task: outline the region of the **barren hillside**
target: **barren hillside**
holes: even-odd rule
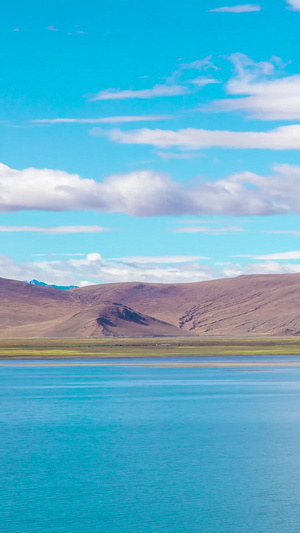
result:
[[[88,337],[119,336],[134,337],[202,335],[300,335],[300,274],[290,275],[267,275],[243,276],[206,282],[167,285],[163,284],[123,283],[98,285],[66,291],[46,287],[32,286],[22,282],[0,279],[0,337]]]

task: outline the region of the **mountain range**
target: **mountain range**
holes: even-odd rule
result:
[[[62,290],[67,290],[76,288],[80,288],[77,286],[73,285],[65,286],[48,284],[44,282],[34,279],[30,281],[26,281],[26,283],[28,283],[31,285],[36,285],[41,286],[54,288]]]
[[[0,278],[0,338],[85,337],[147,337],[164,336],[169,337],[199,335],[249,336],[254,335],[300,335],[300,274],[284,274],[282,275],[255,275],[193,283],[178,284],[124,283],[104,284],[66,290]]]

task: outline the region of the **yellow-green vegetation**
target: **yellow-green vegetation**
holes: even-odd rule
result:
[[[119,339],[39,339],[0,340],[0,359],[83,359],[94,358],[101,359],[114,358],[173,357],[196,356],[224,356],[287,355],[300,355],[300,339],[295,337],[281,338],[270,337],[254,338],[200,337],[196,338],[184,338]]]

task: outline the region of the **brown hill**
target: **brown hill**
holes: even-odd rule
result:
[[[103,337],[107,336],[128,337],[178,336],[182,334],[179,328],[173,325],[136,311],[125,305],[101,299],[82,302],[79,298],[79,294],[41,286],[34,286],[21,282],[0,278],[0,337],[4,338],[23,337]],[[190,334],[187,330],[183,335]]]
[[[73,306],[66,310],[66,316],[37,323],[28,323],[21,326],[15,326],[6,328],[0,336],[8,338],[25,338],[44,337],[53,338],[58,337],[62,338],[109,337],[175,337],[182,335],[180,329],[174,326],[143,314],[136,312],[132,309],[121,304],[116,304],[106,303],[81,309],[74,312]],[[191,335],[191,332],[183,332],[184,337],[187,334]]]
[[[0,279],[0,337],[93,337],[114,336],[137,337],[201,335],[300,335],[300,274],[286,274],[284,275],[262,275],[248,276],[204,282],[172,285],[162,284],[124,283],[96,285],[67,291],[39,286],[32,286],[22,282]]]

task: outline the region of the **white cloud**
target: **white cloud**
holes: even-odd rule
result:
[[[242,265],[238,263],[220,263],[213,265],[204,265],[197,261],[184,262],[175,264],[146,263],[139,261],[128,263],[122,257],[119,261],[105,259],[98,253],[93,253],[81,258],[75,259],[71,258],[62,260],[49,258],[28,262],[16,263],[11,257],[0,255],[0,277],[23,280],[38,279],[50,284],[66,285],[72,284],[84,286],[94,283],[113,282],[144,282],[173,283],[203,281],[225,277],[232,277],[244,274],[276,274],[300,272],[300,264],[280,264],[276,261],[268,260],[264,262]]]
[[[216,224],[218,223],[217,220],[210,219],[204,220],[206,219],[192,219],[194,220],[178,219],[180,220],[171,221],[172,224],[182,224],[180,225],[187,224],[191,225],[202,224]]]
[[[194,81],[193,71],[201,72],[202,71],[206,72],[209,70],[213,70],[215,71],[220,69],[212,62],[212,54],[200,60],[196,60],[188,63],[180,63],[178,67],[167,80],[170,83],[180,78],[185,74],[187,74],[190,70],[192,78],[187,80],[189,83]],[[217,81],[210,78],[203,78],[204,80],[208,80],[208,84],[209,83]]]
[[[106,100],[144,99],[150,99],[160,97],[169,97],[182,95],[190,93],[190,84],[194,84],[194,90],[197,90],[207,85],[219,82],[213,78],[208,76],[199,76],[195,78],[194,72],[213,70],[219,70],[211,61],[211,55],[203,59],[194,61],[187,63],[183,63],[167,78],[165,84],[157,84],[150,88],[146,89],[131,89],[123,90],[112,88],[100,91],[93,95],[89,94],[85,96],[91,101]],[[182,78],[184,74],[184,81]]]
[[[255,255],[239,256],[239,255],[234,257],[250,257],[251,259],[258,260],[274,261],[281,260],[291,260],[300,259],[300,251],[287,251],[289,252],[284,252],[268,254]]]
[[[60,275],[65,276],[67,272],[69,277],[63,279],[64,283],[71,279],[82,280],[89,283],[94,282],[124,282],[133,281],[156,282],[168,282],[172,283],[205,280],[211,279],[213,275],[214,267],[202,265],[197,261],[181,262],[176,264],[163,266],[159,263],[162,258],[158,258],[158,263],[140,261],[130,262],[123,258],[116,260],[109,260],[102,258],[100,254],[96,253],[92,253],[81,259],[71,259],[59,262],[55,261],[46,261],[38,263],[39,268],[43,269],[42,274],[47,275],[48,280],[55,276]]]
[[[203,76],[200,76],[196,78],[189,81],[191,82],[188,82],[192,84],[195,86],[200,89],[201,88],[211,84],[215,84],[219,83],[219,81],[213,78],[207,78]]]
[[[227,265],[223,270],[224,276],[229,277],[234,277],[242,275],[274,274],[282,274],[295,273],[300,272],[300,264],[281,264],[274,261],[268,260],[262,263],[249,263],[245,265],[235,264]]]
[[[264,230],[263,233],[274,234],[283,234],[287,235],[300,236],[300,230]]]
[[[234,97],[215,101],[208,106],[200,108],[204,111],[246,111],[249,117],[265,120],[293,120],[300,119],[300,75],[296,74],[289,76],[282,77],[282,64],[279,58],[274,57],[270,61],[264,62],[256,63],[246,56],[242,54],[232,54],[231,60],[235,68],[234,76],[230,79],[226,86],[226,90],[229,96]]]
[[[261,11],[261,6],[256,4],[241,4],[239,5],[222,7],[209,10],[209,12],[224,12],[240,14],[241,13],[256,12]]]
[[[76,25],[75,28],[75,33],[77,34],[81,34],[85,35],[88,33],[86,32],[82,30],[81,30],[79,25]]]
[[[128,262],[125,257],[118,260],[106,260],[98,253],[92,253],[82,258],[72,258],[64,260],[46,258],[30,262],[17,263],[9,257],[0,255],[0,276],[20,280],[38,279],[50,284],[67,285],[72,284],[84,286],[94,283],[111,282],[133,282],[137,281],[146,282],[171,283],[203,281],[222,277],[222,273],[214,266],[202,265],[198,260],[184,261],[173,264],[160,264],[162,258],[158,258],[158,262],[150,261],[144,262],[142,257],[133,262]]]
[[[193,150],[214,147],[241,149],[264,149],[277,150],[300,149],[300,124],[295,125],[284,126],[264,132],[250,131],[243,131],[209,130],[191,128],[179,130],[173,130],[151,129],[146,128],[128,131],[123,131],[119,129],[113,129],[103,133],[113,141],[122,144],[130,144],[151,145],[160,148],[164,148],[177,147]]]
[[[83,210],[88,209],[111,212],[122,212],[136,216],[151,216],[156,214],[181,213],[183,209],[189,210],[190,193],[186,190],[186,198],[183,197],[184,190],[180,184],[172,181],[167,175],[148,171],[142,171],[110,176],[100,183],[92,179],[84,179],[77,175],[57,170],[28,168],[23,170],[15,170],[0,164],[0,211],[16,211],[24,209],[61,211],[66,210]]]
[[[171,230],[172,232],[177,233],[205,233],[217,235],[220,235],[233,232],[238,232],[247,231],[243,228],[237,227],[216,227],[216,228],[197,226],[186,226],[180,228]]]
[[[287,3],[290,7],[291,8],[296,11],[300,11],[300,0],[286,0]]]
[[[55,32],[60,31],[52,25],[47,28],[49,31],[54,31]]]
[[[273,165],[274,175],[262,176],[249,172],[232,175],[226,178],[213,181],[202,179],[191,184],[173,180],[168,174],[151,171],[136,171],[126,174],[117,174],[107,177],[101,182],[82,178],[78,175],[58,170],[27,168],[23,170],[15,170],[0,164],[0,211],[5,212],[24,210],[70,211],[87,210],[126,213],[127,215],[141,217],[171,215],[201,215],[208,214],[237,216],[300,213],[300,167],[289,165]]]
[[[114,261],[119,261],[126,263],[149,264],[153,263],[157,264],[182,263],[197,261],[205,259],[209,259],[208,257],[200,256],[145,256],[147,257],[141,256],[130,256],[132,257],[112,258],[109,260]]]
[[[61,234],[84,233],[96,233],[108,231],[111,231],[111,229],[102,227],[96,225],[94,226],[69,226],[47,227],[20,226],[0,226],[0,232],[33,232],[53,234]]]
[[[36,124],[59,124],[63,123],[68,124],[72,124],[76,123],[81,124],[118,123],[127,123],[149,121],[171,120],[173,117],[169,115],[142,115],[140,116],[115,116],[100,118],[67,118],[45,119],[40,119],[30,121]]]
[[[87,254],[81,253],[35,253],[37,254],[32,254],[32,257],[47,257],[64,256],[69,256],[67,257],[74,256],[84,256]]]
[[[197,157],[199,157],[203,154],[198,154],[194,152],[187,152],[179,153],[167,151],[166,152],[162,151],[156,151],[156,155],[157,155],[162,159],[166,161],[173,159],[185,160],[190,159]]]
[[[101,91],[94,95],[89,97],[89,101],[108,100],[114,100],[137,99],[146,99],[160,97],[168,97],[182,95],[188,93],[188,88],[182,85],[156,85],[149,89],[133,90],[129,90],[109,89]]]

